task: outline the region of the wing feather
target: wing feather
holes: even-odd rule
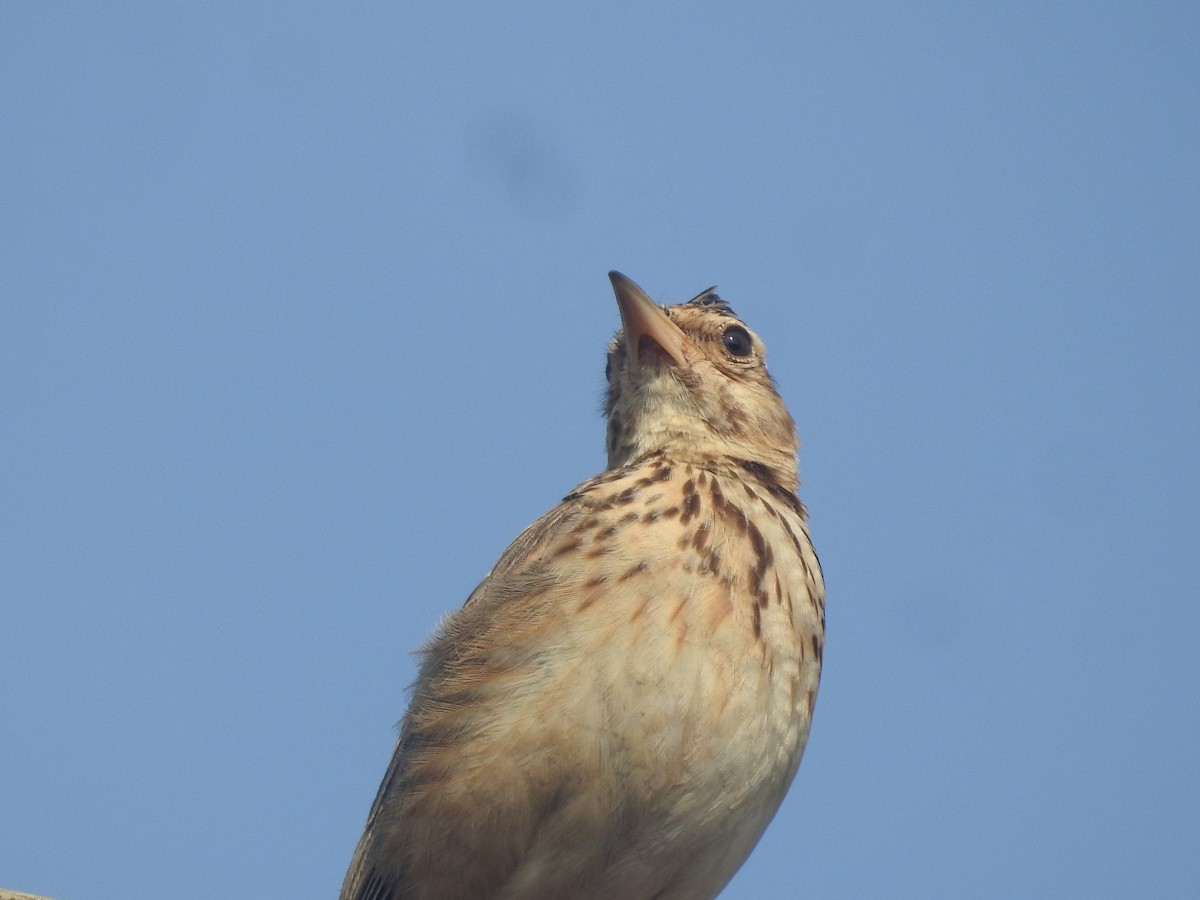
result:
[[[454,713],[469,702],[467,686],[456,684],[456,675],[478,664],[465,665],[463,654],[490,652],[486,637],[495,633],[497,616],[507,619],[500,607],[519,604],[522,598],[549,588],[548,551],[581,515],[580,498],[588,491],[589,481],[520,533],[469,597],[460,611],[449,617],[423,651],[424,658],[410,709],[403,722],[394,752],[370,812],[367,823],[343,885],[340,900],[398,900],[426,895],[415,886],[413,867],[421,863],[409,844],[417,838],[409,831],[408,799],[427,788],[429,780],[449,764],[440,753],[455,728],[463,727]]]

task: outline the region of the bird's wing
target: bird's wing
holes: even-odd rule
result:
[[[430,700],[430,688],[445,683],[445,669],[455,667],[453,658],[461,647],[455,635],[479,632],[479,617],[489,617],[497,606],[511,603],[544,587],[549,577],[545,559],[548,548],[581,516],[580,497],[590,489],[591,481],[577,489],[518,536],[468,598],[460,612],[443,623],[438,636],[424,649],[425,658],[410,711],[406,716],[390,763],[379,789],[362,836],[343,885],[340,900],[395,900],[418,895],[415,878],[397,859],[404,856],[403,847],[408,835],[390,825],[391,814],[411,790],[410,771],[415,756],[429,753],[436,739],[415,723],[415,711]]]
[[[581,495],[577,490],[529,526],[510,544],[488,574],[465,601],[464,608],[480,603],[495,602],[511,598],[516,587],[521,587],[541,573],[544,567],[540,563],[548,546],[579,518],[581,508],[578,499]]]

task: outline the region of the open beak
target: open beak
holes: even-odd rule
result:
[[[654,303],[636,283],[619,272],[610,271],[609,276],[612,283],[622,320],[630,362],[635,367],[641,364],[639,346],[643,337],[651,339],[674,364],[680,367],[688,367],[685,350],[691,342],[679,327],[672,322],[658,305]]]

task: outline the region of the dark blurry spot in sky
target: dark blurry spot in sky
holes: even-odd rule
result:
[[[565,152],[548,127],[535,122],[526,114],[513,110],[494,110],[480,116],[468,125],[466,140],[468,159],[472,167],[505,193],[514,205],[526,213],[542,219],[559,218],[569,215],[577,208],[579,199],[579,179]]]

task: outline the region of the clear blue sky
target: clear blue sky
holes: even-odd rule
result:
[[[606,342],[619,323],[605,272],[620,268],[662,301],[681,301],[713,283],[761,335],[804,442],[800,469],[829,588],[827,667],[809,751],[787,802],[726,897],[1200,897],[1200,54],[1200,8],[1195,3],[649,4],[216,4],[10,5],[0,12],[0,721],[0,885],[76,900],[334,896],[387,760],[420,643],[524,526],[603,464],[600,400]]]

